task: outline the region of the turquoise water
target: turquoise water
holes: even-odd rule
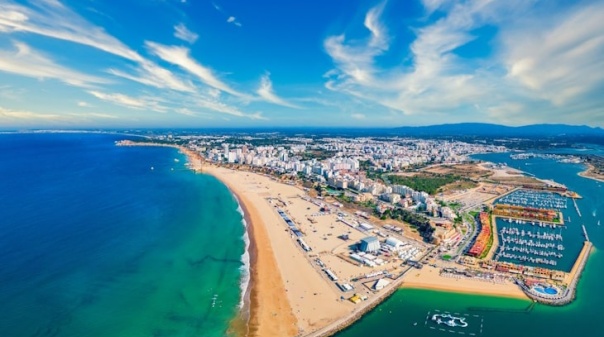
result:
[[[124,137],[83,134],[17,134],[0,136],[0,260],[0,336],[14,337],[149,336],[225,336],[231,319],[238,314],[244,248],[242,219],[237,204],[225,186],[211,176],[193,174],[183,166],[186,159],[173,148],[116,147],[113,142]]]
[[[394,295],[351,327],[336,336],[341,337],[356,337],[380,334],[402,336],[448,336],[459,335],[458,331],[452,332],[429,328],[431,323],[425,324],[428,313],[433,313],[437,310],[467,315],[472,318],[465,331],[467,336],[470,332],[478,336],[501,337],[595,335],[599,336],[604,329],[604,321],[598,318],[604,309],[604,293],[600,291],[604,267],[604,258],[599,250],[604,244],[604,227],[596,225],[599,219],[604,216],[604,198],[600,198],[604,190],[603,183],[581,177],[576,174],[585,168],[579,164],[566,164],[544,159],[536,158],[525,160],[511,160],[508,154],[486,154],[475,156],[480,159],[496,162],[504,162],[511,166],[533,174],[540,178],[551,179],[566,185],[584,197],[577,201],[583,216],[578,216],[573,207],[566,210],[572,221],[564,236],[569,252],[582,245],[583,238],[580,226],[584,223],[595,247],[578,286],[577,299],[569,305],[562,307],[551,307],[537,304],[531,307],[531,302],[521,300],[449,293],[424,290],[405,289],[397,291]]]

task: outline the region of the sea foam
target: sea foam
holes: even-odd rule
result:
[[[235,196],[235,199],[238,205],[237,210],[242,216],[242,223],[245,229],[243,236],[243,240],[245,245],[244,252],[241,257],[242,264],[244,264],[240,267],[241,273],[241,277],[240,286],[241,294],[239,306],[240,310],[244,306],[246,293],[247,293],[250,281],[250,252],[249,254],[250,241],[248,231],[248,225],[245,219],[245,214],[240,204],[239,200]]]

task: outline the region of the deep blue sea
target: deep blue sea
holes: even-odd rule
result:
[[[241,296],[245,229],[236,202],[226,187],[211,176],[195,173],[185,168],[186,158],[173,148],[137,147],[118,147],[113,143],[125,136],[95,134],[1,134],[0,140],[0,337],[72,337],[203,336],[225,336],[231,319],[238,315]]]

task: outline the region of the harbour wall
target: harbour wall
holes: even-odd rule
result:
[[[528,297],[540,303],[556,306],[562,306],[570,303],[575,299],[576,295],[577,285],[590,253],[593,245],[590,241],[585,241],[582,250],[569,275],[571,279],[563,293],[559,296],[553,297],[540,295],[521,283],[521,287]]]

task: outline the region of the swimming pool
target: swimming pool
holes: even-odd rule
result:
[[[554,295],[558,294],[558,290],[557,289],[553,287],[552,287],[537,286],[533,287],[533,290],[539,293],[547,295]]]

